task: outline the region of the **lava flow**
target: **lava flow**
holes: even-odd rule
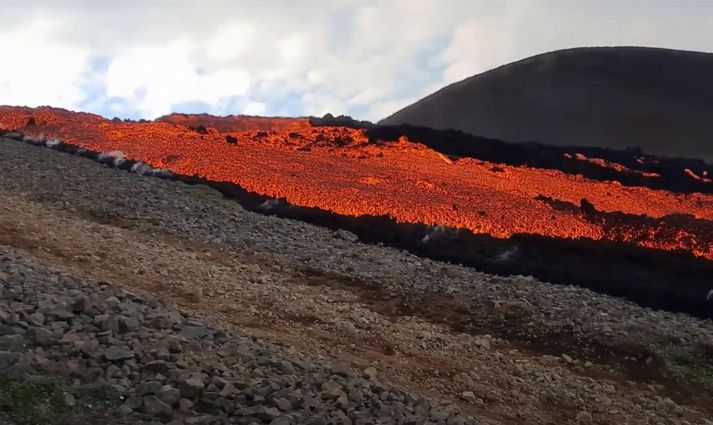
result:
[[[508,238],[518,234],[538,235],[550,238],[606,240],[665,251],[684,251],[713,261],[713,195],[701,193],[681,193],[644,187],[624,186],[616,181],[597,181],[557,170],[490,162],[472,158],[451,158],[406,137],[391,141],[370,138],[366,130],[343,127],[312,127],[306,118],[213,117],[206,115],[173,115],[149,122],[110,120],[95,115],[45,107],[39,108],[0,107],[0,128],[19,131],[28,137],[46,140],[52,139],[90,151],[107,153],[169,170],[177,175],[196,176],[211,181],[233,183],[248,191],[275,198],[283,198],[292,205],[315,208],[347,216],[387,216],[398,222],[463,229],[497,238]],[[605,167],[612,164],[591,160]]]

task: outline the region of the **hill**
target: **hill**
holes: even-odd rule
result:
[[[380,121],[382,125],[410,124],[438,129],[454,129],[481,136],[516,142],[536,141],[561,146],[589,146],[613,148],[641,147],[644,152],[658,155],[697,158],[713,162],[713,119],[713,54],[708,53],[637,47],[600,47],[560,50],[535,56],[497,68],[450,85]]]

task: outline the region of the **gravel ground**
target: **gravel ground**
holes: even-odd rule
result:
[[[204,314],[237,332],[290,343],[301,353],[348,361],[365,369],[364,359],[373,360],[385,377],[400,387],[455,404],[485,423],[708,423],[704,418],[713,416],[708,377],[712,373],[713,322],[665,312],[655,312],[581,288],[550,285],[525,276],[501,277],[482,274],[472,269],[423,259],[397,250],[354,242],[351,234],[248,212],[209,189],[116,171],[87,160],[4,139],[0,145],[0,194],[3,198],[4,233],[0,245],[10,245],[57,267],[76,267],[97,279],[103,272],[112,284],[132,286],[171,299],[183,308]],[[162,278],[176,283],[169,293],[144,281]],[[208,251],[222,262],[208,265],[201,257]],[[246,307],[242,315],[226,310],[231,303]],[[85,247],[84,252],[69,252],[70,247]],[[204,276],[191,274],[210,266]],[[380,350],[360,351],[361,346]],[[58,243],[61,253],[50,249]],[[134,276],[118,273],[129,269]],[[512,409],[513,400],[522,409]]]
[[[49,374],[63,378],[68,385],[61,387],[60,409],[50,404],[35,409],[61,415],[67,408],[86,407],[99,403],[83,394],[83,386],[91,385],[92,394],[103,392],[107,416],[102,420],[109,422],[114,415],[127,418],[122,422],[133,423],[157,421],[192,424],[230,423],[241,424],[446,424],[475,424],[475,420],[458,416],[456,407],[435,407],[428,400],[396,389],[379,381],[377,369],[354,370],[350,364],[309,357],[288,348],[230,333],[150,299],[105,283],[91,283],[51,270],[6,249],[0,249],[0,334],[0,368],[6,376],[22,374],[25,381],[30,374]]]

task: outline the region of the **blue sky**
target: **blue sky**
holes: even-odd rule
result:
[[[172,112],[206,112],[215,114],[314,115],[347,113],[361,119],[377,120],[451,82],[527,56],[567,47],[613,45],[643,45],[713,52],[713,1],[623,0],[616,1],[540,0],[487,1],[471,0],[307,0],[303,1],[253,0],[122,0],[65,1],[0,0],[0,45],[4,55],[0,71],[0,104],[37,106],[49,105],[125,118],[152,118]]]

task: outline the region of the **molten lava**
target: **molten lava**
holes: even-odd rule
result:
[[[469,158],[453,159],[404,137],[392,142],[369,139],[364,130],[341,127],[312,127],[304,118],[214,117],[203,115],[172,115],[153,122],[133,122],[111,121],[96,115],[43,107],[36,109],[0,106],[0,127],[19,131],[29,137],[53,139],[94,152],[110,152],[182,175],[197,176],[208,180],[233,183],[258,194],[285,199],[291,204],[316,208],[350,216],[383,215],[404,223],[419,223],[465,229],[499,238],[507,238],[515,234],[532,234],[555,238],[582,238],[628,242],[642,247],[689,252],[713,260],[713,195],[677,193],[640,187],[625,187],[615,181],[603,182],[557,171],[495,163]],[[608,168],[618,165],[579,156],[580,161],[592,161]]]

